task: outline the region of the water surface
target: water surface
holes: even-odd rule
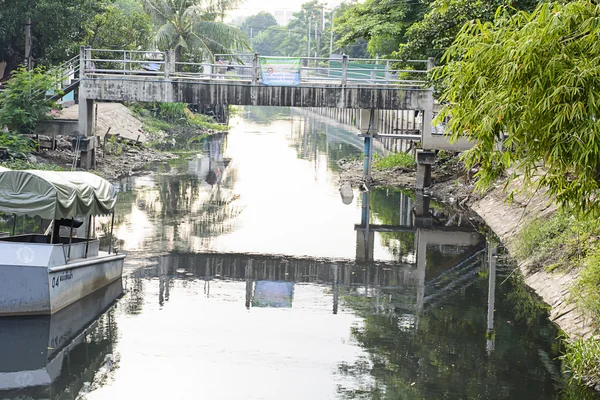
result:
[[[482,228],[472,224],[467,215],[428,198],[392,188],[357,192],[347,206],[340,196],[337,175],[339,158],[360,155],[361,147],[353,130],[297,110],[248,108],[233,119],[230,134],[211,137],[200,150],[178,161],[154,166],[148,174],[118,181],[120,193],[115,230],[119,250],[127,253],[124,283],[128,293],[113,306],[104,294],[93,323],[64,334],[64,340],[52,336],[45,327],[53,319],[35,321],[38,341],[29,345],[14,340],[25,324],[17,319],[0,326],[12,335],[12,344],[0,343],[0,387],[10,387],[0,393],[2,398],[161,399],[541,399],[590,399],[598,397],[577,388],[567,388],[561,369],[556,327],[548,321],[545,306],[533,298]],[[31,371],[49,375],[41,385]],[[18,364],[19,357],[32,361],[26,365]],[[26,358],[39,350],[40,357]]]

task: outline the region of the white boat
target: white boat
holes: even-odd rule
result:
[[[112,251],[112,224],[108,252],[99,251],[99,239],[91,237],[92,218],[96,216],[113,214],[113,222],[117,193],[112,184],[94,174],[82,172],[26,171],[2,171],[0,175],[0,211],[6,215],[14,215],[13,234],[0,238],[0,316],[33,315],[51,315],[95,291],[121,278],[125,255]],[[50,224],[45,233],[15,235],[17,217],[26,215],[32,217],[36,216]],[[87,234],[82,238],[73,236],[73,228],[82,225]],[[70,236],[60,237],[60,225],[70,227]],[[85,217],[83,222],[76,221],[76,217]]]

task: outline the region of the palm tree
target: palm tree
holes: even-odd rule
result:
[[[243,32],[236,28],[227,25],[222,22],[225,13],[239,4],[242,0],[143,0],[145,6],[157,27],[154,42],[157,47],[162,50],[175,50],[178,60],[183,52],[193,56],[208,56],[212,57],[214,53],[231,53],[248,48]]]

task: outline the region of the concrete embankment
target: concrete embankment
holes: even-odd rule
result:
[[[543,192],[539,192],[532,195],[516,194],[513,201],[509,203],[503,185],[499,185],[481,198],[473,202],[470,206],[498,236],[510,253],[514,255],[520,231],[533,220],[549,218],[556,210],[555,206]],[[542,268],[531,268],[529,259],[518,259],[517,261],[526,283],[551,306],[550,318],[564,331],[571,337],[579,337],[586,338],[593,335],[592,321],[575,305],[569,301],[571,288],[578,276],[576,269],[565,272],[548,272]]]

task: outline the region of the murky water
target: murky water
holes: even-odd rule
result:
[[[556,328],[548,321],[545,310],[513,275],[507,262],[463,214],[434,201],[395,189],[379,189],[341,200],[336,174],[338,158],[360,154],[361,143],[353,133],[338,125],[288,109],[247,109],[233,119],[231,133],[207,140],[200,154],[192,153],[181,161],[158,165],[147,175],[121,180],[115,232],[118,248],[127,254],[124,284],[128,293],[113,305],[119,288],[108,287],[82,304],[51,317],[0,321],[0,398],[105,399],[496,399],[593,399],[594,394],[567,386],[561,370]]]

